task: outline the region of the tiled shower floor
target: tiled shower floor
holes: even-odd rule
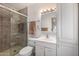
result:
[[[15,46],[2,52],[0,52],[0,56],[11,56],[16,55],[19,51],[19,50],[23,48],[20,46]]]

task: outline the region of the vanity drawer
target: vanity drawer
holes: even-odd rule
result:
[[[38,56],[44,56],[45,50],[44,52],[44,47],[42,46],[35,46],[35,55]]]
[[[37,44],[35,45],[39,46],[43,46],[49,48],[56,49],[56,44],[45,42],[39,41],[35,43]]]
[[[45,48],[45,56],[56,56],[56,50],[55,50],[51,48]]]

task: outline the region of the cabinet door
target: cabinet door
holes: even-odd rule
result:
[[[73,51],[73,47],[66,46],[62,46],[62,50],[61,53],[62,51],[61,55],[64,56],[73,56],[74,55]]]
[[[45,48],[45,56],[56,56],[56,50],[55,50],[51,48]]]
[[[44,56],[44,47],[40,46],[36,46],[35,49],[36,56]]]
[[[68,43],[62,42],[61,48],[60,52],[61,51],[60,55],[63,56],[74,56],[74,44],[70,43]]]
[[[59,40],[67,42],[73,42],[74,41],[74,43],[77,39],[76,36],[77,38],[78,32],[77,34],[78,30],[77,32],[78,26],[77,22],[78,24],[78,18],[77,20],[78,16],[77,12],[78,14],[77,10],[78,8],[77,4],[68,3],[66,4],[58,4],[57,11],[57,36]],[[75,41],[74,40],[75,39]]]
[[[78,54],[78,46],[74,44],[70,43],[62,43],[61,48],[60,52],[61,51],[60,55],[61,53],[61,56],[77,56]]]
[[[60,8],[61,6],[61,11],[58,12],[61,12],[61,16],[60,14],[61,20],[60,19],[61,23],[61,26],[60,24],[61,30],[61,36],[62,40],[61,38],[60,40],[68,42],[73,42],[73,27],[74,23],[73,25],[74,21],[73,23],[74,18],[74,14],[73,5],[75,4],[71,4],[70,3],[66,4],[61,4]],[[59,20],[59,19],[58,18],[58,20]]]

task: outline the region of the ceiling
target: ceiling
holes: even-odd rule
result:
[[[33,5],[39,7],[41,9],[53,8],[54,7],[55,9],[56,5],[55,3],[0,3],[1,4],[15,10],[18,10],[22,9],[26,7],[33,6]]]
[[[29,8],[31,6],[33,10],[33,7],[41,9],[45,9],[52,8],[56,8],[56,4],[50,3],[0,3],[1,4],[15,10],[19,10],[24,8],[27,7]],[[10,14],[11,13],[7,10],[6,9],[0,8],[0,15],[5,16],[9,16]]]
[[[40,9],[45,9],[52,8],[56,8],[56,4],[54,3],[39,3],[34,5],[38,6]]]

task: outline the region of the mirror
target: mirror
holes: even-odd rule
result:
[[[56,33],[56,12],[54,11],[50,11],[52,12],[47,12],[41,13],[41,31],[46,32],[52,32]]]

